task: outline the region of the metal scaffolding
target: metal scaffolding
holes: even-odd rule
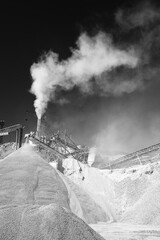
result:
[[[37,137],[37,134],[29,134],[28,139],[33,142],[41,148],[41,147],[47,149],[45,150],[51,151],[54,155],[56,159],[63,159],[68,157],[71,156],[77,160],[84,163],[87,163],[89,151],[88,147],[84,146],[83,147],[81,146],[76,145],[76,144],[67,133],[67,132],[58,131],[58,132],[52,134],[50,138],[48,138],[45,136],[41,136]]]

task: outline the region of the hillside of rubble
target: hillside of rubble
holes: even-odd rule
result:
[[[160,213],[159,215],[160,205],[160,196],[159,192],[160,182],[160,162],[148,163],[145,165],[135,165],[134,167],[111,170],[102,170],[90,167],[81,163],[77,163],[74,159],[66,159],[63,164],[65,170],[65,174],[69,179],[80,187],[84,190],[101,206],[103,210],[109,217],[109,222],[121,222],[137,224],[144,224],[159,225]],[[80,167],[83,171],[78,171]]]
[[[35,145],[26,144],[16,152],[13,144],[6,144],[1,146],[2,156],[9,155],[0,161],[0,202],[1,210],[7,207],[17,206],[15,210],[16,218],[21,215],[23,211],[35,211],[39,215],[41,211],[39,206],[45,206],[44,211],[54,212],[57,211],[57,206],[65,209],[68,219],[70,212],[85,223],[91,225],[97,232],[101,233],[100,229],[105,228],[105,225],[98,227],[100,223],[111,224],[113,230],[122,225],[122,232],[125,225],[130,226],[134,225],[148,227],[152,226],[159,227],[160,215],[160,195],[159,191],[160,185],[160,162],[159,151],[150,154],[149,161],[144,162],[130,166],[114,169],[105,169],[94,167],[94,161],[91,166],[79,161],[70,156],[62,161],[60,170],[57,161],[54,161],[54,155],[50,159],[48,154],[46,158],[47,152],[39,153],[39,148]],[[2,212],[2,217],[9,213]],[[36,210],[33,209],[33,205],[36,206]]]
[[[85,218],[80,204],[74,193],[66,183],[62,176],[58,172],[36,153],[33,147],[27,144],[0,161],[0,235],[0,239],[56,239],[68,240],[73,239],[85,239],[90,240],[92,239],[99,240],[103,238],[98,234],[81,219]]]
[[[43,158],[47,164],[50,162],[51,167],[56,170],[59,176],[63,181],[69,190],[66,190],[74,195],[72,203],[76,202],[74,209],[81,209],[72,211],[89,224],[93,224],[99,222],[123,222],[137,224],[147,224],[158,225],[160,216],[157,209],[160,209],[159,201],[160,199],[160,195],[158,190],[160,186],[160,159],[159,154],[157,151],[154,157],[153,152],[148,163],[148,161],[144,164],[138,164],[130,167],[115,169],[101,169],[94,167],[94,162],[92,163],[92,167],[77,160],[72,157],[71,156],[63,160],[62,165],[60,169],[52,154],[49,162],[50,153],[44,152],[39,153],[37,146],[31,146],[35,154],[40,154],[39,158]],[[15,143],[1,144],[1,157],[9,154],[15,150]],[[97,163],[100,164],[99,158]],[[12,154],[7,157],[12,156]],[[64,170],[60,172],[59,170]]]

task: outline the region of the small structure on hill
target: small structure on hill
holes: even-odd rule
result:
[[[21,124],[15,124],[17,125],[13,125],[5,128],[1,128],[0,131],[0,137],[3,137],[8,135],[12,132],[16,132],[16,149],[20,148],[22,146],[23,132],[23,128]],[[3,140],[2,138],[2,142],[3,144]]]

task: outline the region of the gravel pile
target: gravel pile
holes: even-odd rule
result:
[[[63,181],[52,167],[33,151],[31,146],[26,145],[17,151],[11,154],[3,160],[0,161],[0,239],[13,240],[47,240],[52,239],[56,240],[60,239],[63,240],[82,239],[93,240],[91,239],[99,240],[103,238],[92,229],[83,221],[70,211],[70,200],[68,195],[68,191]]]

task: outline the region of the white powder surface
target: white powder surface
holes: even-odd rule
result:
[[[72,158],[64,160],[63,166],[65,167],[65,174],[70,180],[74,182],[84,189],[97,204],[104,210],[108,217],[107,222],[122,222],[127,223],[138,224],[159,225],[160,217],[160,195],[159,191],[160,187],[160,166],[159,162],[149,163],[145,165],[137,165],[125,169],[109,170],[102,170],[84,165],[86,164],[79,163]],[[79,172],[80,167],[83,171]]]
[[[70,240],[75,239],[79,240],[83,239],[92,240],[92,239],[99,240],[103,238],[72,212],[71,206],[74,198],[76,206],[76,196],[70,192],[63,180],[54,168],[52,167],[38,155],[34,151],[32,146],[26,145],[20,149],[11,154],[0,162],[0,239],[13,240],[31,240],[35,239],[40,240],[52,239]]]

